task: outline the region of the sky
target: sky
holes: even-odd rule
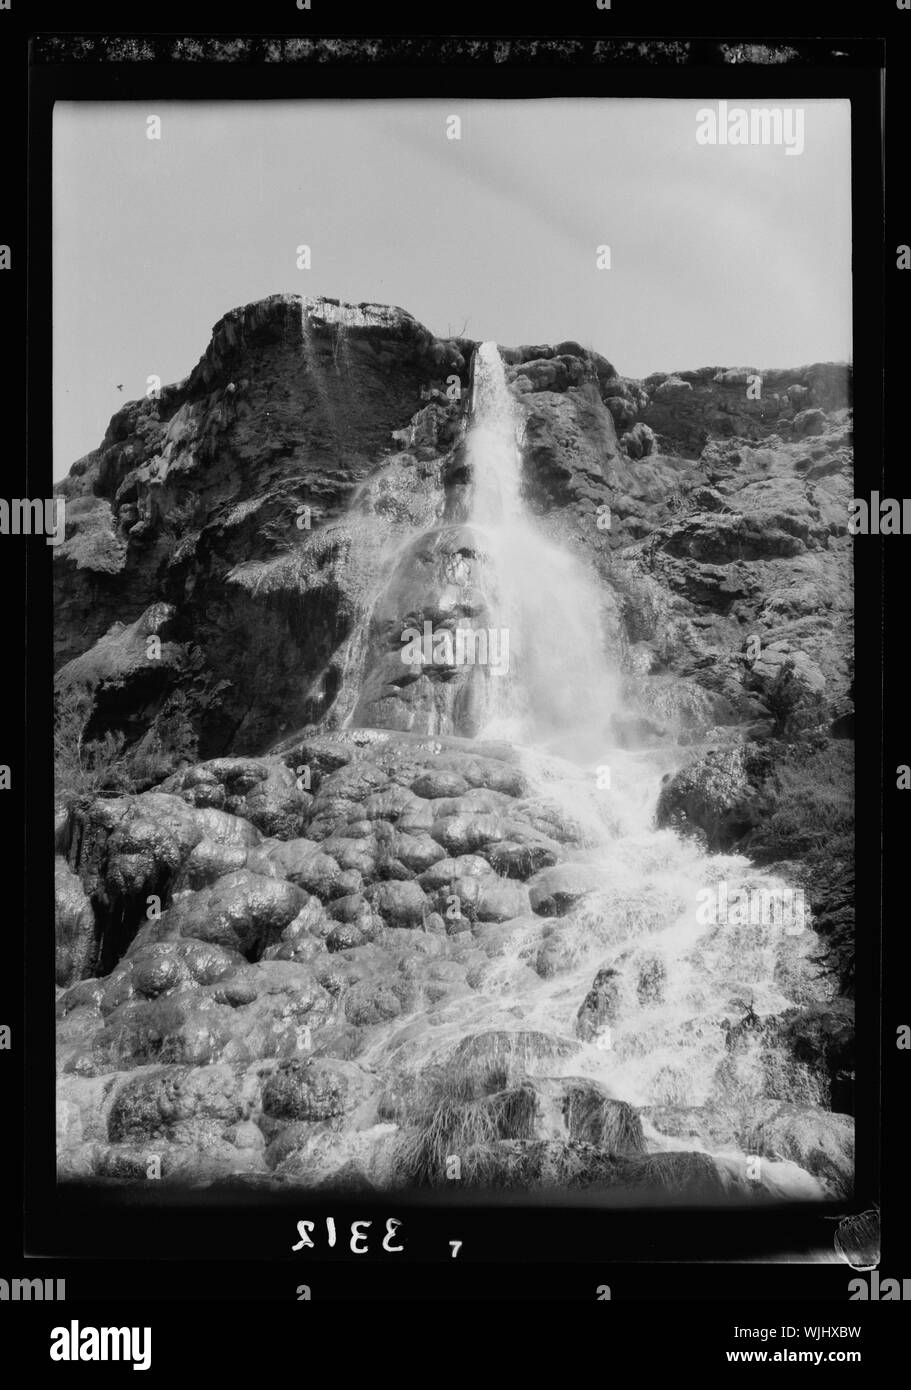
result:
[[[99,444],[113,412],[145,393],[148,375],[167,383],[185,378],[205,350],[214,324],[230,309],[279,292],[400,305],[439,336],[460,335],[510,346],[573,339],[604,354],[626,377],[704,366],[783,367],[851,358],[850,108],[848,101],[788,101],[805,111],[804,150],[789,156],[783,146],[699,144],[697,112],[718,102],[640,99],[443,100],[190,103],[57,103],[54,120],[54,477]],[[311,247],[311,269],[297,269],[297,247]],[[447,117],[460,116],[461,139],[447,139]],[[610,269],[597,269],[597,247],[610,246]],[[150,115],[161,118],[161,139],[146,138]]]

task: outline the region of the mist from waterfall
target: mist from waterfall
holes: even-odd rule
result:
[[[481,539],[486,571],[482,580],[497,622],[509,632],[510,667],[508,674],[491,681],[490,718],[482,736],[507,739],[581,761],[599,757],[610,735],[610,721],[618,706],[618,682],[605,657],[601,594],[596,579],[571,552],[550,540],[533,520],[523,500],[521,481],[521,424],[505,378],[502,359],[495,343],[485,342],[476,351],[466,457],[471,479],[468,522]]]
[[[492,342],[436,338],[400,308],[284,295],[226,315],[198,369],[172,392],[172,423],[129,410],[67,483],[67,497],[104,499],[128,449],[175,448],[164,491],[203,479],[195,504],[174,522],[180,596],[147,537],[119,510],[130,576],[156,600],[117,644],[81,628],[83,535],[63,542],[60,655],[87,646],[56,671],[55,930],[59,1143],[62,1180],[141,1182],[148,1146],[160,1149],[168,1182],[350,1192],[526,1193],[603,1205],[828,1198],[850,1193],[852,1167],[850,1013],[847,986],[848,815],[833,775],[851,763],[809,728],[779,741],[776,722],[745,722],[772,700],[737,653],[746,621],[771,632],[774,605],[848,580],[848,550],[817,572],[832,508],[850,485],[842,411],[825,411],[833,490],[801,552],[787,527],[803,528],[810,492],[781,518],[782,536],[749,567],[743,536],[764,525],[800,470],[802,440],[748,450],[726,435],[737,382],[703,382],[715,435],[696,460],[675,452],[692,422],[656,397],[654,449],[640,460],[616,438],[614,390],[625,389],[604,358],[568,341],[558,349],[501,350]],[[158,738],[162,759],[72,760],[83,728],[66,701],[90,677],[98,732],[108,741],[144,691],[127,687],[117,712],[97,692],[167,598],[182,629],[206,612],[202,667],[173,667],[174,686],[133,751]],[[169,716],[181,709],[214,754],[193,754]],[[734,842],[783,859],[767,868],[716,848]],[[820,863],[813,834],[834,812],[835,849]],[[173,1125],[161,1107],[177,1086],[194,1102]],[[595,522],[602,497],[624,517],[613,537]],[[695,480],[715,476],[743,528]],[[810,671],[835,622],[828,617],[804,653]],[[235,390],[198,393],[230,372]],[[198,448],[216,427],[223,449]]]
[[[813,956],[819,940],[802,919],[789,931],[778,921],[704,910],[707,893],[726,902],[791,892],[786,880],[738,855],[707,854],[696,842],[653,824],[662,778],[684,759],[673,738],[634,748],[617,730],[636,726],[624,704],[622,672],[608,642],[605,583],[570,547],[555,540],[528,504],[523,476],[523,419],[496,343],[486,342],[474,352],[468,414],[447,466],[425,465],[422,473],[408,447],[362,484],[344,522],[349,554],[364,571],[339,694],[347,727],[398,729],[419,737],[452,736],[482,750],[487,743],[509,744],[527,780],[529,802],[567,829],[568,856],[554,871],[583,876],[587,890],[549,923],[534,913],[516,920],[514,939],[500,949],[483,990],[422,1022],[420,1033],[400,1044],[396,1037],[378,1039],[369,1056],[379,1065],[401,1045],[414,1068],[437,1064],[471,1032],[520,1028],[577,1042],[562,1074],[590,1078],[639,1110],[649,1151],[709,1151],[721,1169],[742,1181],[747,1155],[731,1137],[705,1142],[705,1128],[686,1129],[687,1114],[709,1115],[711,1134],[747,1133],[762,1107],[781,1094],[808,1108],[825,1106],[814,1080],[769,1034],[741,1032],[731,1047],[729,1030],[745,1019],[765,1019],[827,995]],[[464,629],[508,634],[508,666],[404,665],[403,634],[421,628],[454,637]],[[788,1160],[763,1158],[759,1184],[770,1193],[808,1199],[826,1195],[820,1182]],[[612,996],[607,1018],[591,1037],[579,1037],[577,1015],[597,976]]]
[[[694,842],[653,824],[661,777],[680,755],[674,748],[617,748],[611,721],[622,713],[619,672],[610,668],[601,620],[600,586],[581,560],[543,534],[523,500],[521,427],[497,345],[488,341],[477,350],[466,448],[470,475],[469,525],[479,534],[490,620],[509,628],[510,673],[491,681],[488,723],[480,736],[514,742],[535,791],[580,828],[587,847],[580,856],[603,885],[557,925],[564,949],[578,963],[540,981],[521,997],[522,1026],[567,1035],[597,967],[615,972],[618,1000],[614,1023],[581,1050],[574,1067],[602,1082],[614,1096],[642,1107],[709,1107],[720,1115],[747,1114],[782,1080],[788,1058],[758,1035],[730,1052],[723,1023],[748,1014],[773,1015],[822,992],[812,954],[819,941],[801,920],[792,931],[775,922],[739,921],[736,913],[707,918],[698,905],[720,883],[735,896],[766,892],[778,897],[790,891],[784,881],[736,855],[708,855]],[[761,1181],[770,1192],[810,1198],[823,1195],[819,1183],[791,1162],[764,1159]],[[644,1120],[652,1149],[702,1148],[700,1141],[670,1137],[647,1113]],[[741,1176],[745,1157],[735,1146],[722,1143],[712,1150],[719,1162]],[[797,1075],[801,1103],[820,1103],[811,1082]],[[521,950],[503,965],[505,994],[510,971],[521,967]]]

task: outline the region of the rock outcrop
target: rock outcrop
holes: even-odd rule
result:
[[[402,624],[448,631],[494,618],[475,578],[485,545],[465,510],[472,472],[466,433],[477,343],[435,337],[401,309],[280,295],[226,314],[189,378],[117,412],[99,448],[76,463],[58,491],[67,498],[67,539],[55,549],[59,788],[56,897],[61,1174],[142,1180],[152,1151],[168,1180],[373,1185],[440,1181],[454,1155],[468,1179],[500,1186],[582,1185],[739,1198],[751,1187],[729,1153],[766,1155],[772,1195],[796,1165],[814,1195],[850,1188],[851,1021],[804,951],[780,944],[765,1007],[738,1024],[736,988],[692,1022],[706,1081],[696,1096],[656,1020],[642,1036],[667,1062],[633,1099],[601,1081],[612,1029],[665,1004],[675,960],[650,945],[680,913],[669,855],[749,853],[789,740],[812,738],[814,750],[847,733],[851,704],[850,371],[833,363],[771,372],[711,368],[625,380],[604,357],[573,342],[501,349],[521,436],[523,505],[546,538],[597,580],[602,628],[623,696],[611,722],[613,747],[664,750],[670,767],[659,794],[655,866],[633,892],[628,860],[596,854],[590,823],[569,812],[525,749],[481,739],[487,674],[452,663],[405,667],[399,653]],[[837,954],[837,989],[846,994],[844,881],[819,868],[811,892]],[[754,1053],[762,1080],[732,1109],[717,1098]],[[633,1051],[617,1057],[617,1086],[635,1086]],[[790,857],[765,845],[765,864]]]

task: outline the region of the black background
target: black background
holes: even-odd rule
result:
[[[876,1204],[884,1211],[881,1278],[911,1276],[905,1171],[910,1055],[895,1048],[896,1027],[911,1022],[904,862],[911,794],[897,792],[895,767],[911,758],[905,715],[905,593],[910,537],[860,537],[854,541],[857,619],[858,1188],[854,1207],[638,1212],[547,1205],[449,1205],[378,1197],[364,1204],[211,1194],[186,1196],[54,1185],[53,1100],[51,773],[51,549],[41,537],[0,537],[4,592],[1,759],[12,767],[13,790],[0,794],[3,936],[0,1020],[13,1028],[13,1051],[0,1053],[0,1278],[66,1278],[67,1301],[42,1307],[0,1302],[0,1327],[19,1339],[28,1364],[47,1366],[47,1329],[58,1323],[149,1323],[155,1328],[153,1371],[189,1360],[240,1371],[246,1356],[287,1354],[302,1373],[316,1363],[295,1353],[320,1302],[591,1301],[607,1283],[613,1306],[600,1307],[613,1335],[631,1336],[641,1367],[723,1365],[725,1350],[767,1344],[733,1341],[732,1326],[862,1324],[862,1340],[813,1344],[862,1350],[867,1371],[905,1314],[901,1306],[849,1302],[847,1265],[765,1262],[830,1245],[838,1216]],[[855,496],[907,494],[905,409],[911,274],[896,270],[896,245],[911,241],[906,205],[911,13],[882,2],[864,7],[867,38],[848,37],[819,6],[763,4],[761,33],[749,14],[718,6],[566,3],[553,13],[489,4],[412,11],[393,5],[259,3],[251,14],[192,3],[157,3],[143,13],[16,1],[0,15],[3,164],[0,240],[12,246],[12,271],[0,274],[0,300],[8,360],[0,382],[3,496],[51,496],[50,112],[53,98],[616,95],[802,99],[849,95],[853,110]],[[258,34],[400,36],[394,63],[244,64],[29,63],[29,40],[37,34],[247,35]],[[570,61],[440,62],[433,36],[580,37]],[[612,36],[688,41],[689,63],[661,64],[653,47],[640,61],[591,62],[590,43]],[[796,46],[796,63],[763,67],[724,63],[718,38]],[[341,1235],[337,1247],[292,1254],[297,1219],[334,1215]],[[373,1219],[367,1256],[348,1252],[343,1226],[354,1219]],[[383,1254],[379,1241],[388,1216],[399,1217],[405,1253]],[[268,1325],[232,1317],[234,1302],[271,1302]],[[182,1334],[216,1316],[225,1336],[207,1336],[194,1353]],[[441,1358],[456,1369],[476,1355],[464,1332]],[[389,1372],[392,1349],[378,1343],[378,1367]],[[128,1366],[90,1367],[91,1373],[130,1373]],[[311,1302],[296,1302],[299,1284],[310,1286]],[[56,1376],[85,1370],[50,1364]],[[538,1342],[533,1323],[521,1342]],[[464,1242],[454,1261],[448,1241]]]

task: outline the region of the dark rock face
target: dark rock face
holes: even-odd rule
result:
[[[759,748],[745,744],[725,752],[711,752],[702,761],[692,764],[673,777],[667,777],[658,800],[656,818],[658,825],[668,825],[685,835],[695,835],[712,851],[728,851],[746,834],[753,824],[756,801],[754,777],[766,766],[767,760]]]
[[[819,1071],[830,1087],[833,1109],[853,1114],[854,1030],[854,1010],[851,1001],[839,999],[826,1006],[817,1005],[782,1016],[778,1024],[783,1040],[796,1057]]]
[[[135,738],[182,692],[202,755],[263,751],[282,731],[356,712],[357,723],[430,731],[455,701],[460,731],[469,733],[479,699],[477,667],[453,696],[445,669],[427,668],[415,675],[401,663],[398,635],[411,591],[424,597],[413,621],[454,622],[479,602],[457,579],[479,542],[460,523],[466,398],[473,342],[437,339],[402,310],[277,296],[225,315],[200,363],[185,381],[119,411],[99,449],[78,462],[58,490],[67,497],[68,537],[56,550],[58,681],[90,685],[96,706],[89,737],[115,727]],[[707,369],[628,382],[604,358],[568,343],[503,350],[524,422],[525,483],[529,505],[563,543],[579,552],[621,599],[615,638],[631,675],[673,673],[675,714],[695,725],[737,724],[757,709],[744,694],[748,666],[776,655],[795,659],[804,679],[822,684],[833,707],[847,692],[849,651],[850,559],[846,503],[851,494],[849,371],[830,364],[762,375],[759,399],[747,395],[759,373]],[[445,524],[405,556],[372,617],[365,688],[346,692],[345,678],[377,533],[441,513]],[[369,503],[359,520],[345,508],[360,488]],[[753,636],[762,650],[746,659],[743,644]]]
[[[739,1148],[770,1164],[767,1195],[796,1170],[817,1195],[849,1191],[852,1162],[851,886],[847,861],[820,866],[811,824],[805,881],[822,949],[820,972],[786,944],[708,938],[696,965],[732,984],[669,1039],[665,1029],[683,968],[663,936],[685,909],[667,855],[749,853],[778,776],[780,799],[794,791],[780,767],[781,741],[813,734],[813,757],[851,714],[850,377],[832,363],[766,374],[710,368],[628,381],[604,358],[572,341],[500,350],[521,430],[521,502],[546,536],[598,578],[608,652],[621,678],[623,707],[610,713],[611,748],[667,753],[654,850],[633,881],[619,821],[607,854],[525,748],[480,738],[494,679],[484,667],[402,662],[402,626],[448,633],[497,619],[477,578],[488,541],[470,519],[469,405],[477,344],[436,338],[401,309],[278,296],[227,314],[190,377],[118,412],[99,448],[76,464],[59,490],[67,497],[67,541],[56,548],[58,696],[83,700],[59,801],[56,873],[60,1173],[144,1181],[151,1148],[168,1182],[231,1180],[370,1188],[461,1181],[505,1188],[588,1187],[647,1200],[757,1195],[729,1152]],[[775,955],[765,1008],[745,998],[762,951]],[[641,1019],[637,1045],[612,1051],[611,1033]],[[635,1057],[655,1062],[639,1094]]]
[[[622,978],[617,970],[612,967],[603,967],[596,975],[589,992],[583,1001],[577,1020],[577,1031],[581,1037],[589,1039],[597,1035],[601,1025],[611,1023],[616,1018],[618,1001],[622,993]]]
[[[405,311],[367,304],[354,315],[342,316],[337,301],[278,296],[230,312],[216,325],[207,352],[185,381],[162,389],[158,398],[129,403],[113,418],[100,448],[77,463],[61,487],[73,525],[57,551],[57,658],[63,679],[97,682],[107,726],[146,722],[175,686],[167,677],[196,659],[196,683],[230,681],[200,733],[203,754],[260,749],[283,727],[297,727],[324,714],[335,693],[330,659],[351,628],[351,592],[340,576],[355,540],[344,526],[333,529],[355,487],[396,451],[395,433],[410,427],[425,394],[453,375],[467,385],[467,358],[457,343],[437,340]],[[142,638],[164,603],[175,612],[164,662],[156,659],[152,687]],[[299,556],[308,528],[322,538],[300,573]],[[452,411],[435,403],[432,416],[437,437],[451,420]],[[420,474],[420,455],[436,449],[424,441],[402,466]]]
[[[801,437],[807,433],[823,432],[815,427],[826,418],[824,413],[843,410],[851,404],[850,370],[841,364],[817,364],[810,367],[761,373],[752,368],[730,370],[706,368],[667,375],[657,373],[638,384],[649,398],[640,407],[639,418],[651,427],[660,440],[672,441],[680,452],[699,455],[710,438],[738,437],[755,442],[775,434],[784,439]]]

